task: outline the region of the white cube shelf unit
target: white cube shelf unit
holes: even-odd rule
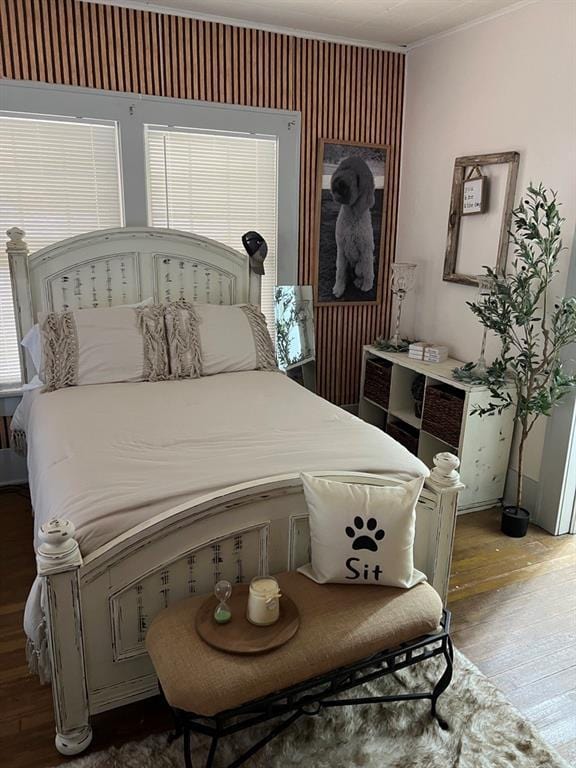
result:
[[[430,467],[434,454],[447,450],[459,456],[461,478],[466,487],[460,494],[459,510],[464,511],[486,508],[499,502],[503,495],[513,432],[513,409],[507,409],[503,413],[481,417],[474,412],[475,406],[487,404],[490,400],[488,388],[482,385],[473,385],[453,380],[451,370],[464,364],[460,361],[450,358],[443,363],[431,363],[410,359],[406,353],[390,353],[381,351],[372,346],[364,346],[359,415],[364,420],[384,430],[404,445]],[[417,377],[422,398],[420,409],[412,391]]]

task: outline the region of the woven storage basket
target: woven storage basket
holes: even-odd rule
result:
[[[454,448],[458,448],[459,444],[464,404],[465,393],[461,390],[448,385],[438,384],[436,385],[427,385],[424,402],[424,411],[422,421],[422,429],[432,435],[447,443]]]
[[[385,360],[374,359],[366,361],[365,371],[364,390],[363,395],[370,400],[385,408],[388,407],[389,400],[392,363]]]
[[[388,422],[386,429],[387,433],[415,455],[417,455],[418,449],[418,430],[403,424],[396,422]]]

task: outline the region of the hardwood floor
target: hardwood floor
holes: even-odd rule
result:
[[[525,539],[513,539],[503,536],[499,530],[499,510],[488,510],[461,516],[458,520],[448,604],[453,614],[453,643],[477,666],[538,729],[548,743],[555,747],[570,764],[576,765],[576,536],[554,537],[532,525]]]
[[[499,512],[490,510],[461,516],[458,521],[449,602],[453,615],[453,636],[455,644],[503,691],[517,708],[535,723],[542,734],[570,763],[576,763],[576,537],[553,537],[533,526],[524,540],[510,539],[499,533]],[[22,617],[26,596],[36,571],[31,545],[32,525],[29,502],[23,489],[0,490],[0,518],[2,525],[0,543],[0,761],[4,768],[52,768],[65,760],[54,750],[51,689],[39,685],[35,677],[29,676],[25,656]],[[159,701],[154,699],[95,717],[94,751],[170,728],[170,721]]]

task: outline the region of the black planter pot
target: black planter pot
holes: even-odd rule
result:
[[[527,532],[529,523],[529,512],[523,508],[512,506],[505,506],[502,511],[501,527],[501,531],[508,536],[516,538],[521,538],[525,536]]]

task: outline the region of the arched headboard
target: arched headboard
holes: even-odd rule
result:
[[[163,303],[181,298],[202,303],[231,304],[247,302],[260,305],[260,277],[250,270],[249,257],[216,241],[179,230],[132,227],[94,231],[63,240],[29,255],[23,230],[15,227],[7,231],[9,240],[7,244],[19,342],[37,320],[38,313],[69,308],[104,307],[135,303],[152,296],[155,302]],[[22,358],[23,369],[30,376],[28,361]]]

